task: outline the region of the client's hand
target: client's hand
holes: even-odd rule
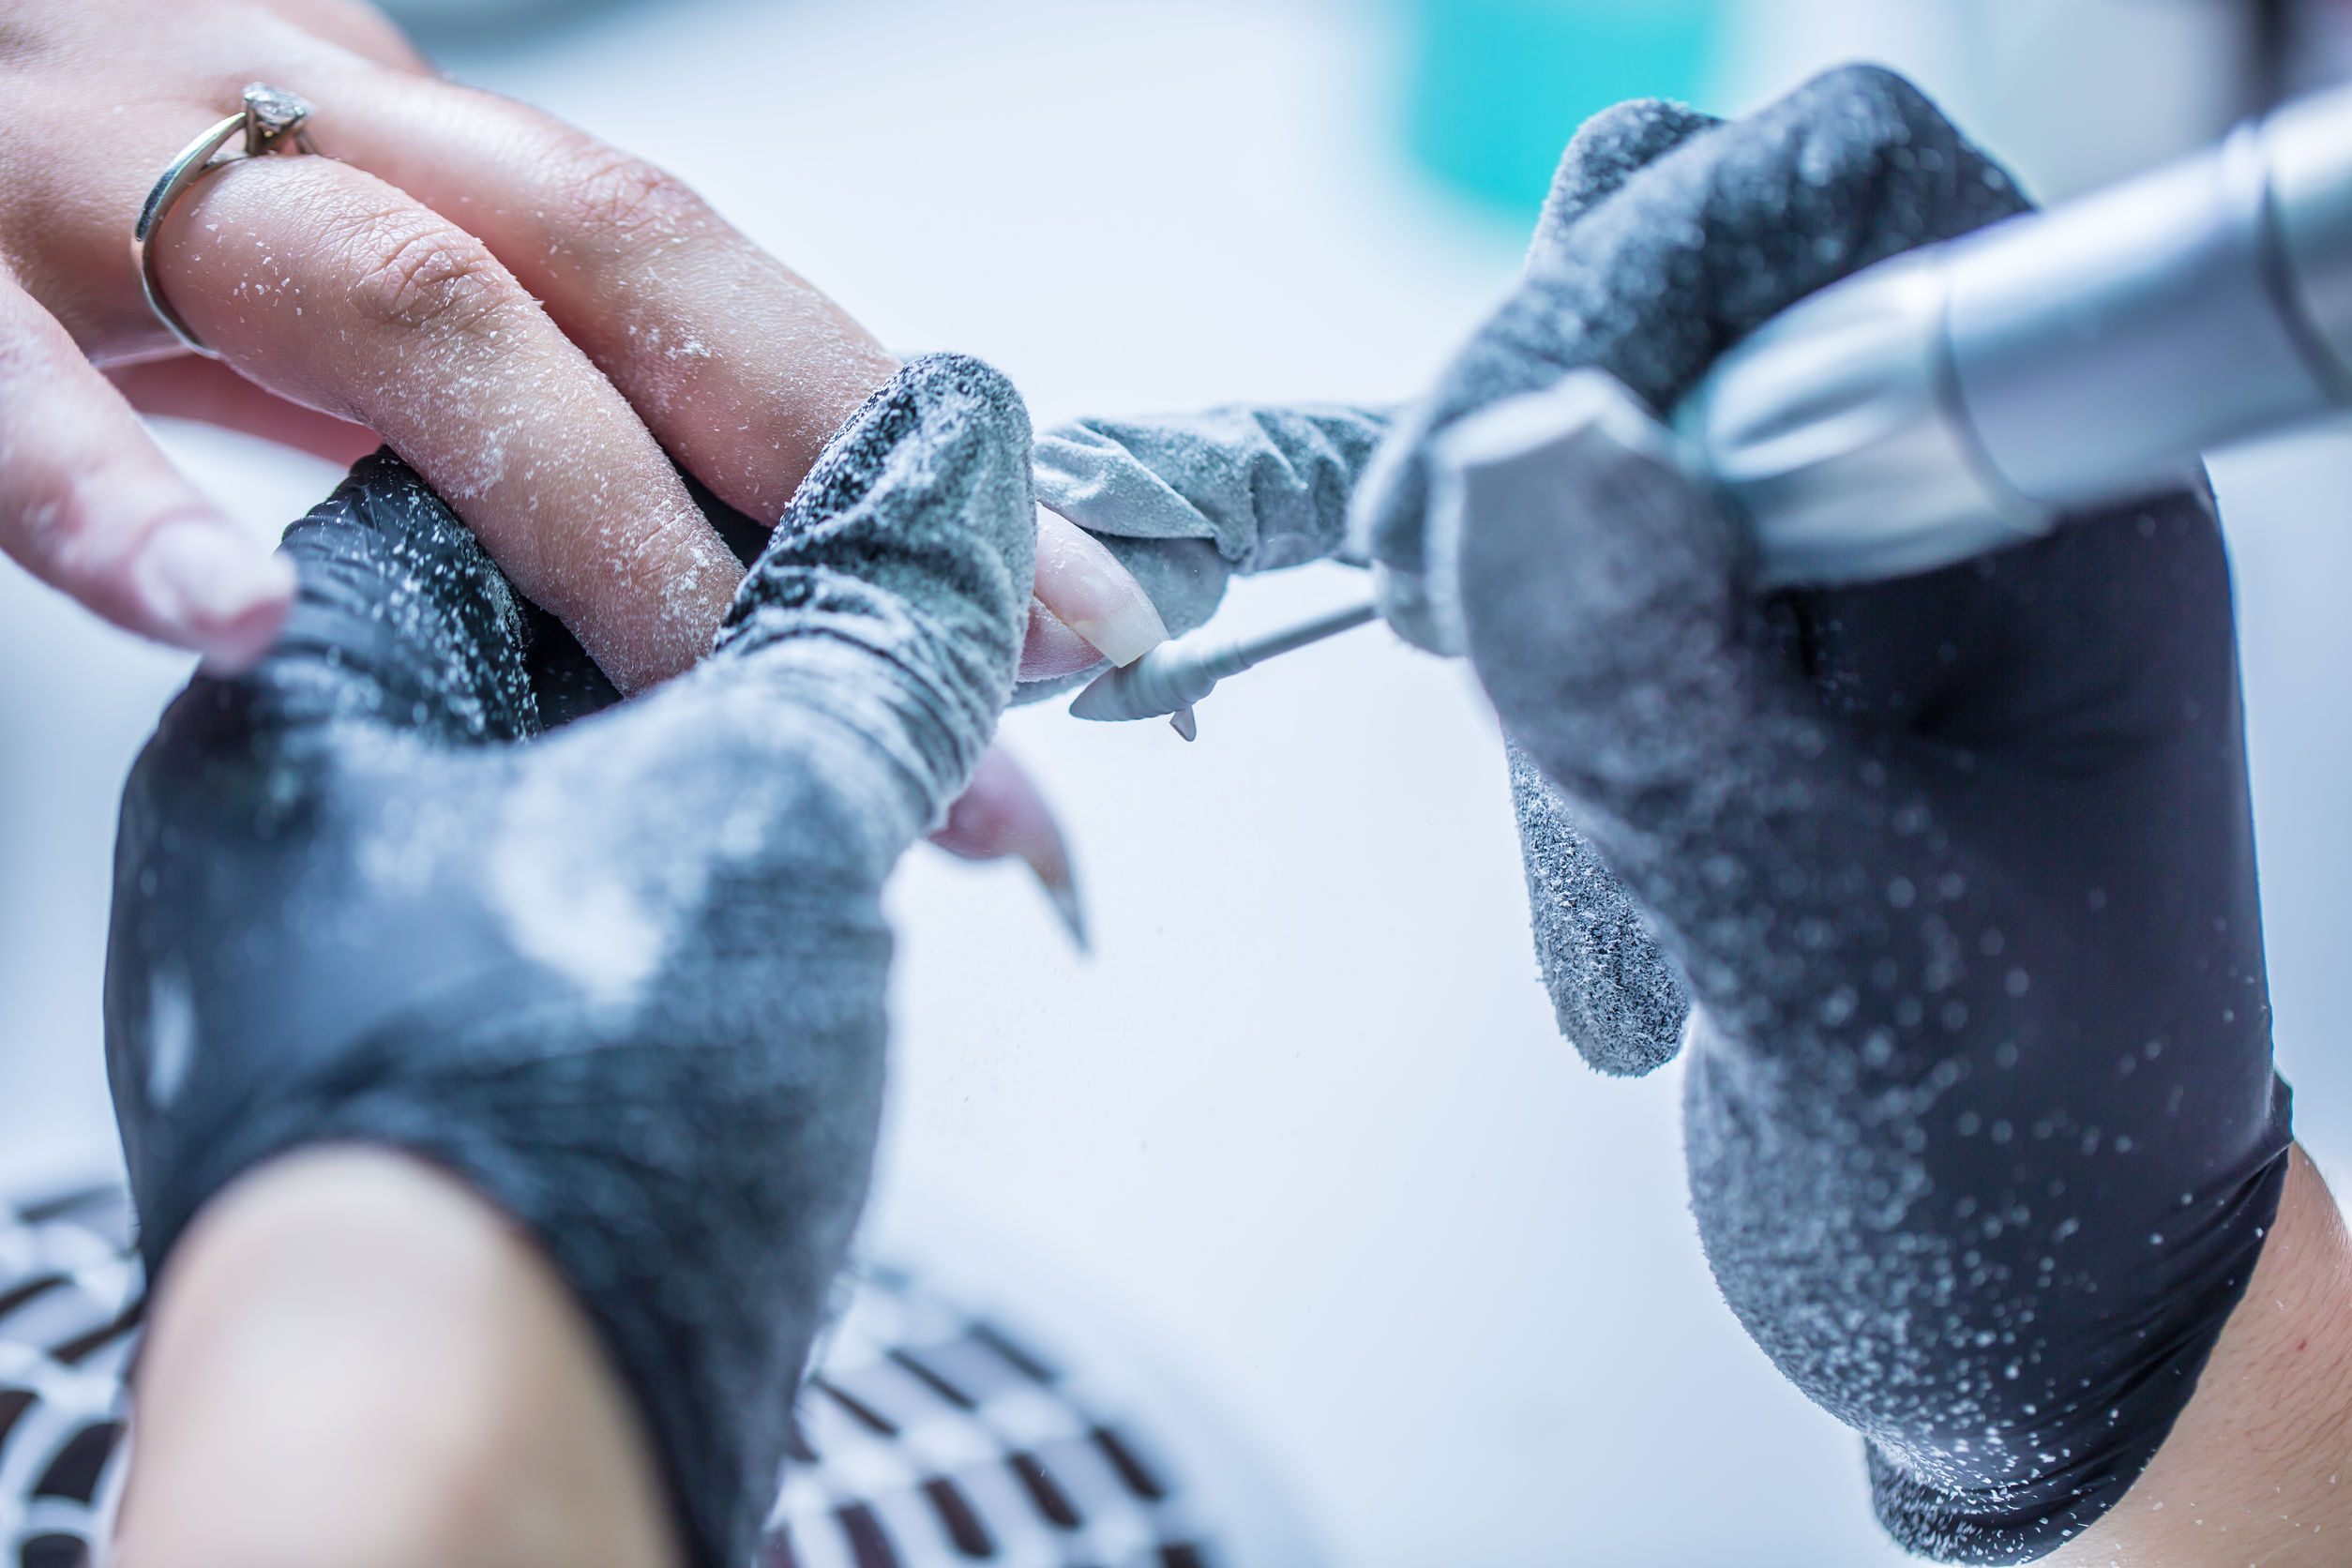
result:
[[[127,1515],[126,1560],[233,1565],[400,1563],[303,1510],[221,1502],[271,1495],[282,1455],[305,1444],[348,1457],[358,1496],[413,1479],[369,1434],[422,1432],[423,1463],[480,1437],[463,1419],[392,1421],[369,1408],[319,1410],[313,1429],[255,1434],[238,1450],[188,1404],[238,1274],[208,1248],[294,1268],[308,1253],[252,1241],[254,1229],[333,1233],[317,1199],[279,1202],[302,1149],[370,1144],[432,1164],[528,1229],[593,1325],[627,1391],[690,1560],[711,1568],[746,1563],[787,1439],[790,1397],[863,1192],[878,1112],[889,942],[878,895],[901,849],[938,822],[980,756],[1017,671],[1034,543],[1027,417],[1003,378],[974,361],[931,357],[901,370],[828,446],[742,588],[710,660],[663,690],[539,736],[554,674],[579,662],[558,627],[527,612],[463,526],[393,459],[373,458],[287,539],[303,585],[283,639],[248,676],[199,680],[170,711],[127,790],[108,986],[110,1063],[158,1304]],[[446,1265],[467,1279],[516,1280],[501,1322],[546,1323],[559,1296],[464,1220],[471,1199],[444,1181],[325,1169],[321,1185],[353,1194],[338,1259],[435,1273],[436,1237],[475,1236]],[[451,1506],[509,1544],[424,1546],[442,1561],[573,1561],[564,1487],[512,1499],[495,1465]],[[353,1329],[352,1371],[321,1397],[396,1397],[369,1369],[417,1364],[423,1325],[384,1309]],[[489,1372],[535,1389],[548,1380],[469,1352],[417,1379],[462,1396]],[[594,1431],[607,1402],[584,1394],[513,1418],[526,1434],[569,1422]],[[538,1466],[593,1491],[628,1446],[602,1443],[602,1460]],[[254,1295],[281,1291],[286,1269],[256,1268]]]
[[[822,294],[731,228],[677,180],[533,109],[440,80],[380,14],[347,0],[34,0],[9,8],[0,109],[18,130],[0,173],[0,550],[117,625],[239,668],[269,643],[294,591],[286,566],[256,549],[173,471],[131,410],[206,418],[350,460],[386,442],[449,502],[520,592],[562,619],[624,691],[672,676],[707,653],[739,573],[686,493],[671,458],[741,512],[773,522],[831,433],[895,368],[895,360]],[[154,240],[162,295],[220,362],[184,354],[143,301],[130,238],[143,199],[171,158],[258,82],[302,96],[316,108],[306,128],[324,156],[251,158],[207,176],[170,209]],[[1122,663],[1158,640],[1148,601],[1049,519],[1040,641],[1072,657],[1070,629]]]
[[[734,588],[735,567],[686,498],[664,449],[742,509],[773,520],[831,431],[892,371],[893,360],[822,295],[736,234],[675,180],[527,107],[443,82],[375,10],[339,0],[34,0],[12,8],[0,107],[21,132],[1,170],[0,415],[12,438],[0,461],[0,545],[32,570],[121,626],[235,664],[258,655],[283,615],[288,576],[212,512],[149,444],[122,396],[91,367],[177,355],[121,373],[132,405],[258,429],[349,458],[386,441],[471,524],[520,589],[579,631],[600,665],[629,690],[678,672],[704,654]],[[165,299],[223,363],[184,355],[143,301],[130,237],[143,200],[168,161],[259,81],[315,104],[308,129],[324,157],[253,158],[204,178],[158,228],[158,275]]]

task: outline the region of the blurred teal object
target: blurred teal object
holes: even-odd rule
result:
[[[1488,203],[1525,212],[1540,207],[1563,146],[1585,118],[1614,103],[1639,96],[1696,100],[1704,91],[1721,30],[1724,0],[1408,0],[1414,35],[1407,137],[1414,158],[1447,184]]]

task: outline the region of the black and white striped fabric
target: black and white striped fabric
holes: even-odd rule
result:
[[[1205,1568],[1214,1560],[1188,1496],[1146,1429],[1107,1399],[1091,1396],[1083,1377],[1000,1325],[941,1298],[906,1272],[875,1266],[863,1272],[849,1307],[822,1349],[798,1407],[802,1447],[786,1468],[761,1568],[945,1568],[983,1561],[1013,1568]]]
[[[80,1568],[111,1515],[123,1467],[127,1365],[135,1344],[142,1272],[131,1248],[128,1203],[120,1187],[101,1184],[42,1193],[13,1203],[0,1199],[0,1563],[8,1568]]]
[[[957,1307],[902,1268],[870,1266],[850,1284],[845,1304],[799,1402],[801,1441],[785,1470],[758,1568],[1214,1568],[1222,1563],[1186,1487],[1131,1409],[1093,1393],[1083,1374],[990,1318]],[[126,1462],[127,1366],[135,1348],[142,1287],[127,1199],[119,1187],[99,1183],[0,1201],[0,1568],[84,1568],[106,1537]]]

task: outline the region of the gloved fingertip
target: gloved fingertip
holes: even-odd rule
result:
[[[738,593],[716,650],[722,661],[745,660],[823,625],[826,648],[855,646],[876,656],[905,737],[925,759],[926,788],[943,801],[982,749],[1016,681],[1032,597],[1036,541],[1027,409],[1009,381],[984,362],[962,355],[932,354],[909,362],[833,435]],[[812,646],[788,662],[828,656]]]
[[[1631,1019],[1595,1019],[1589,1005],[1581,1002],[1572,1010],[1562,1006],[1560,997],[1554,996],[1556,1015],[1563,1034],[1591,1069],[1606,1077],[1628,1078],[1648,1077],[1672,1063],[1681,1052],[1688,1008]]]
[[[1432,444],[1434,470],[1440,483],[1465,473],[1500,467],[1537,458],[1567,443],[1604,442],[1622,451],[1674,465],[1680,461],[1673,436],[1637,396],[1613,376],[1600,369],[1587,369],[1569,373],[1548,388],[1499,400],[1442,432]]]
[[[1566,148],[1557,168],[1528,258],[1530,268],[1548,257],[1568,226],[1620,188],[1634,174],[1720,121],[1686,105],[1657,98],[1621,102],[1593,115],[1583,124]]]
[[[1631,1078],[1650,1075],[1678,1056],[1690,1006],[1687,988],[1624,887],[1578,827],[1567,801],[1518,744],[1510,743],[1506,754],[1527,880],[1532,936],[1540,972],[1560,1032],[1591,1068],[1608,1077]]]
[[[1432,620],[1425,579],[1428,565],[1429,427],[1426,410],[1398,423],[1369,465],[1348,511],[1347,551],[1351,559],[1369,562],[1376,603],[1388,625],[1410,644],[1442,656],[1457,653]]]
[[[1634,463],[1679,469],[1673,439],[1632,393],[1606,372],[1589,369],[1571,373],[1548,389],[1501,400],[1447,429],[1431,443],[1431,475],[1423,571],[1414,578],[1393,572],[1379,577],[1383,611],[1409,641],[1440,654],[1464,654],[1470,649],[1472,624],[1499,584],[1525,587],[1539,575],[1567,585],[1584,567],[1567,535],[1570,515],[1582,511],[1576,499]]]

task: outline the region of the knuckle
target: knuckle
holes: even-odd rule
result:
[[[353,265],[352,304],[366,321],[404,329],[470,330],[524,299],[520,286],[480,240],[428,212],[382,214],[356,227],[348,244]]]
[[[78,599],[96,604],[120,578],[144,531],[146,516],[106,504],[106,475],[84,472],[12,475],[7,504],[0,515],[0,553],[14,559],[35,577]]]
[[[8,553],[49,580],[77,577],[95,564],[84,558],[95,553],[90,510],[83,489],[60,476],[38,476],[20,481],[7,509]]]
[[[632,156],[600,148],[583,157],[568,184],[576,230],[586,241],[621,250],[665,242],[698,232],[711,218],[710,208],[683,180],[658,166]]]

